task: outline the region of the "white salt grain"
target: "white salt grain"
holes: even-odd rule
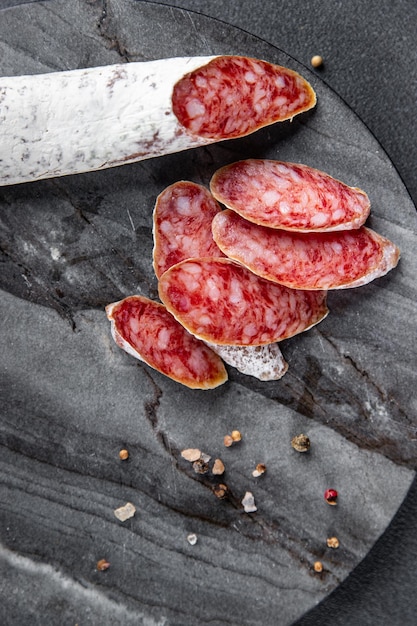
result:
[[[247,491],[244,497],[241,502],[243,506],[246,513],[251,513],[257,511],[253,494],[251,492]]]
[[[195,545],[197,542],[197,535],[194,533],[192,533],[187,536],[187,541],[188,541],[190,545]]]
[[[129,502],[125,504],[125,505],[114,510],[114,514],[116,518],[123,522],[132,517],[135,515],[136,509],[134,505]]]

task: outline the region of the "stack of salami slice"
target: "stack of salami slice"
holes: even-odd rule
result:
[[[385,274],[397,264],[400,252],[393,243],[363,225],[370,213],[370,202],[365,192],[348,186],[326,174],[305,165],[266,160],[251,159],[234,163],[218,170],[211,180],[210,191],[196,183],[181,181],[170,186],[158,196],[154,211],[154,267],[159,283],[160,304],[139,296],[131,296],[106,308],[116,342],[124,349],[175,380],[193,388],[212,388],[228,380],[223,361],[245,373],[263,380],[280,379],[288,367],[280,351],[279,342],[307,330],[324,319],[328,313],[326,298],[328,289],[357,287]]]

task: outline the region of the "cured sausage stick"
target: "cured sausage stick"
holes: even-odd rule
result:
[[[315,94],[309,83],[294,71],[254,59],[231,56],[183,57],[58,72],[46,74],[0,78],[0,185],[8,185],[103,169],[176,152],[248,134],[266,125],[290,118],[315,106]]]

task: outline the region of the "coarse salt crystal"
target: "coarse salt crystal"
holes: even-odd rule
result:
[[[114,510],[114,514],[116,518],[123,522],[132,517],[135,515],[136,509],[134,505],[129,502],[125,504],[125,505]]]
[[[244,497],[241,502],[243,506],[246,513],[251,513],[257,511],[253,494],[251,492],[247,491]]]
[[[195,545],[197,542],[197,536],[195,533],[191,533],[187,535],[187,540],[190,545]]]

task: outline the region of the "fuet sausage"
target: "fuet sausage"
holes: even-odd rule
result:
[[[194,70],[180,80],[175,86],[173,92],[173,110],[181,124],[192,133],[201,137],[229,139],[243,136],[277,121],[284,121],[312,108],[316,102],[315,93],[310,84],[295,71],[252,58],[232,56],[216,57],[203,68]]]
[[[220,248],[228,257],[237,261],[259,276],[292,288],[303,289],[340,289],[362,286],[385,274],[397,265],[400,255],[398,247],[390,241],[369,228],[363,226],[358,229],[334,232],[308,233],[292,232],[264,227],[250,222],[233,211],[225,210],[214,217],[212,227],[214,239]]]
[[[103,169],[176,152],[251,133],[264,125],[286,119],[315,105],[315,94],[308,82],[294,72],[265,62],[239,57],[183,57],[105,66],[26,76],[0,77],[0,143],[2,150],[0,162],[0,185],[8,185]],[[248,90],[257,97],[249,99]],[[191,83],[194,89],[189,93]]]
[[[360,189],[351,187],[333,178],[329,175],[306,165],[261,159],[248,159],[225,166],[216,171],[210,182],[211,192],[218,201],[250,221],[267,227],[296,231],[322,231],[351,229],[360,227],[366,220],[370,211],[370,203],[367,194]]]

